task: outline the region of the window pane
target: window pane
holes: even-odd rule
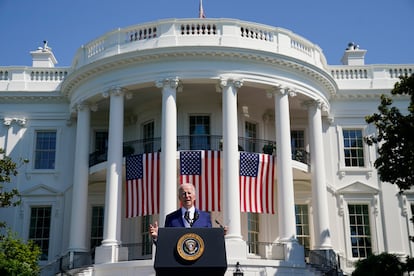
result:
[[[354,258],[364,258],[368,257],[371,253],[371,244],[370,227],[369,216],[368,209],[369,211],[368,205],[364,204],[349,204],[348,206],[350,226],[350,234],[351,242],[352,254]]]
[[[145,123],[143,126],[144,151],[145,153],[149,153],[154,152],[154,132],[155,134],[154,127],[155,129],[153,120],[152,122]]]
[[[291,133],[291,140],[292,160],[294,160],[299,161],[305,163],[307,162],[306,158],[305,149],[304,130],[292,130]]]
[[[343,132],[344,155],[345,159],[345,166],[356,167],[364,167],[364,158],[363,141],[362,130],[358,129],[344,129]]]
[[[50,235],[51,208],[50,206],[48,207],[31,207],[31,214],[29,230],[29,239],[34,241],[37,245],[38,244],[41,250],[41,255],[40,260],[48,260],[49,241]]]
[[[248,227],[248,237],[249,253],[256,254],[260,253],[259,252],[259,242],[258,244],[259,238],[259,215],[256,213],[247,213]]]
[[[108,132],[106,131],[98,131],[96,132],[95,133],[95,151],[96,151],[100,153],[106,153],[108,146]]]
[[[190,149],[197,150],[202,150],[202,149],[206,150],[210,149],[210,117],[208,116],[190,116]]]
[[[104,212],[104,207],[102,206],[93,206],[92,209],[91,230],[91,237],[90,248],[92,249],[98,246],[100,246],[103,239],[103,232]]]
[[[256,152],[256,128],[256,124],[249,122],[245,122],[245,135],[246,141],[244,147],[245,147],[245,151],[252,152]]]
[[[36,141],[35,156],[34,169],[55,169],[55,165],[56,143],[56,131],[37,131],[36,134]]]
[[[308,216],[308,206],[306,205],[295,205],[296,221],[296,225],[297,233],[296,231],[297,238],[299,242],[305,249],[305,255],[308,256],[308,253],[310,249],[309,245],[310,245],[309,223],[307,222],[309,221]]]

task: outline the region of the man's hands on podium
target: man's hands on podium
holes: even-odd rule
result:
[[[149,231],[151,236],[154,242],[155,240],[156,242],[158,235],[158,222],[156,221],[155,220],[154,225],[152,224],[149,225]]]
[[[157,220],[156,222],[155,220],[154,224],[150,224],[149,227],[149,232],[154,242],[156,242],[158,237],[158,228],[159,228]],[[224,230],[224,235],[226,235],[228,231],[228,226],[222,226],[216,219],[216,223]]]

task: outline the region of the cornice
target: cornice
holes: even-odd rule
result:
[[[383,95],[385,94],[391,96],[391,98],[398,99],[409,99],[409,96],[405,95],[391,95],[390,91],[392,90],[390,89],[386,90],[380,89],[382,90],[374,89],[368,90],[364,89],[360,89],[360,90],[347,91],[343,91],[339,90],[336,94],[331,97],[331,100],[358,100],[365,99],[369,100],[374,99],[378,99]]]
[[[14,94],[8,93],[6,94],[0,93],[0,102],[5,103],[40,103],[44,102],[51,103],[69,103],[68,98],[60,94],[60,92],[56,93],[52,94],[54,95],[45,95],[45,93],[24,93]]]
[[[62,94],[69,97],[73,90],[85,81],[95,76],[114,69],[125,67],[135,64],[143,64],[151,62],[165,60],[166,63],[171,58],[175,59],[179,58],[183,59],[190,58],[201,58],[200,62],[213,58],[242,60],[246,62],[260,62],[266,65],[276,66],[296,72],[305,75],[319,83],[332,95],[336,94],[337,87],[335,82],[329,72],[303,61],[284,55],[246,49],[235,49],[230,47],[225,49],[212,46],[208,47],[201,47],[197,49],[193,47],[181,47],[178,49],[164,48],[160,49],[142,50],[138,52],[130,52],[101,59],[78,69],[67,76],[62,84]]]

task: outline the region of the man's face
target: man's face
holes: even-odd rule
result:
[[[184,185],[180,190],[179,199],[181,202],[183,207],[187,209],[192,207],[194,205],[195,197],[195,192],[192,186],[188,186]]]

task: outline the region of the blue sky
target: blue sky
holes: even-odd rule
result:
[[[204,10],[208,18],[232,18],[285,28],[307,39],[321,47],[330,65],[339,64],[344,50],[349,42],[355,42],[363,49],[368,50],[365,60],[366,64],[414,64],[414,0],[302,0],[203,0]],[[29,52],[43,45],[42,41],[47,40],[58,61],[57,66],[69,66],[77,49],[82,45],[112,30],[137,24],[170,18],[198,18],[199,0],[117,0],[0,0],[0,24],[2,33],[0,47],[0,66],[31,66],[31,57]]]

